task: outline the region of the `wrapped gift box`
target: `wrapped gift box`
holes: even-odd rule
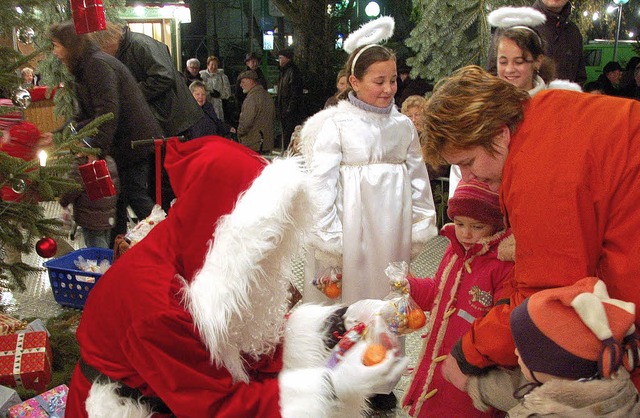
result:
[[[79,166],[80,173],[89,199],[93,201],[106,197],[114,196],[116,191],[105,160],[97,160],[90,163]]]
[[[9,334],[14,333],[23,329],[27,326],[27,323],[23,321],[17,319],[5,314],[0,314],[0,335],[5,335]]]
[[[0,384],[13,387],[20,385],[27,389],[32,389],[40,392],[44,391],[51,378],[51,345],[46,331],[38,331],[0,336]]]
[[[67,385],[60,385],[35,397],[13,406],[8,409],[8,418],[63,418],[65,414],[65,410],[68,391]]]
[[[74,22],[75,29],[77,34],[82,34],[99,31],[106,29],[106,19],[102,0],[71,0],[72,13]]]
[[[22,402],[22,400],[14,389],[3,386],[0,386],[0,417],[6,417],[9,409],[11,407]]]

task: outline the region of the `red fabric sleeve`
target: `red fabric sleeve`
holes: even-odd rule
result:
[[[509,319],[513,306],[509,304],[500,304],[492,308],[485,317],[476,320],[472,325],[471,330],[464,335],[461,340],[461,347],[464,355],[464,359],[456,358],[460,364],[461,369],[465,369],[464,362],[476,368],[486,368],[497,364],[505,366],[513,366],[517,365],[517,358],[514,353],[515,348],[515,344],[511,335]]]
[[[123,351],[140,376],[168,406],[176,416],[187,418],[244,416],[279,417],[279,393],[277,375],[270,370],[270,362],[263,367],[270,372],[262,374],[257,370],[250,373],[251,379],[250,383],[234,382],[227,370],[211,363],[208,352],[194,329],[190,316],[184,312],[177,315],[165,315],[151,316],[131,327],[122,346]]]
[[[435,280],[431,278],[412,278],[408,278],[410,289],[410,295],[423,311],[431,311],[436,291],[436,287]]]

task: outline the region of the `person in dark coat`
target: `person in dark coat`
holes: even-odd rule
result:
[[[260,58],[254,53],[252,52],[245,55],[245,63],[246,67],[245,71],[252,70],[257,74],[258,78],[258,82],[266,91],[268,88],[267,81],[260,67]],[[237,79],[235,86],[235,94],[237,106],[237,111],[240,112],[242,108],[242,104],[245,98],[246,98],[246,94],[242,91],[242,87],[240,85],[240,79]]]
[[[73,217],[76,224],[81,227],[84,241],[86,247],[110,248],[109,242],[111,230],[115,224],[117,203],[117,195],[105,197],[95,200],[91,200],[85,189],[75,191],[63,194],[58,201],[63,208],[67,208],[71,203],[73,206]],[[104,158],[112,180],[117,193],[119,193],[120,189],[119,179],[115,159],[108,155]],[[80,184],[83,184],[78,166],[86,162],[85,157],[79,157],[71,171],[71,177]]]
[[[291,136],[294,131],[296,125],[302,124],[304,119],[303,92],[303,78],[301,73],[297,66],[293,63],[294,54],[292,49],[284,49],[279,51],[280,76],[277,86],[276,109],[277,115],[282,125],[282,149],[285,150],[288,148]]]
[[[614,61],[609,61],[603,68],[603,73],[599,76],[597,80],[602,87],[603,94],[615,96],[619,96],[622,94],[618,88],[619,83],[622,76],[622,68],[620,64]]]
[[[72,21],[52,25],[49,30],[49,36],[54,46],[53,53],[69,70],[74,77],[73,88],[77,98],[78,112],[75,119],[80,128],[98,117],[109,113],[113,113],[113,118],[101,124],[95,137],[86,139],[89,146],[100,149],[100,158],[110,154],[115,160],[119,174],[122,189],[118,196],[116,224],[113,232],[120,234],[126,232],[127,222],[127,205],[131,207],[138,218],[143,219],[149,215],[154,205],[147,188],[150,149],[143,147],[131,148],[132,141],[162,136],[162,131],[135,79],[123,63],[102,51],[87,35],[77,35]],[[87,156],[88,163],[95,160],[95,155]]]
[[[213,106],[207,99],[206,85],[201,81],[195,80],[197,81],[192,82],[189,88],[195,100],[202,109],[206,117],[201,120],[193,129],[194,133],[194,137],[200,137],[209,135],[228,136],[231,132],[235,133],[235,129],[229,126],[219,119],[215,112]]]
[[[190,86],[192,82],[197,81],[203,81],[199,73],[201,65],[199,60],[196,58],[191,58],[186,61],[186,67],[183,73],[187,86]]]
[[[126,26],[108,22],[106,30],[91,34],[104,51],[120,60],[131,72],[138,83],[163,131],[165,137],[180,136],[190,139],[194,137],[192,129],[204,116],[202,110],[194,101],[188,87],[177,70],[168,48],[165,44],[141,33],[133,32]],[[172,190],[166,170],[162,167],[162,207],[167,212],[175,196]],[[155,190],[155,159],[152,159],[149,176],[150,190]]]

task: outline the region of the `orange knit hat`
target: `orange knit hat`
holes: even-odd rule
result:
[[[512,333],[522,361],[531,371],[547,373],[554,376],[575,379],[595,377],[608,378],[623,364],[630,370],[638,366],[638,336],[635,330],[635,304],[609,298],[604,282],[594,277],[587,277],[570,286],[545,290],[535,293],[514,309],[510,318]]]

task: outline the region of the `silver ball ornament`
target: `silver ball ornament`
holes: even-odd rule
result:
[[[18,88],[13,95],[12,102],[14,106],[22,108],[23,110],[27,108],[31,103],[31,96],[28,90],[22,88]]]
[[[27,45],[33,44],[35,36],[35,32],[33,28],[27,27],[28,28],[24,28],[18,29],[17,34],[19,41]]]
[[[23,194],[26,190],[26,184],[24,180],[20,179],[11,179],[10,182],[10,186],[13,192],[17,194]]]

